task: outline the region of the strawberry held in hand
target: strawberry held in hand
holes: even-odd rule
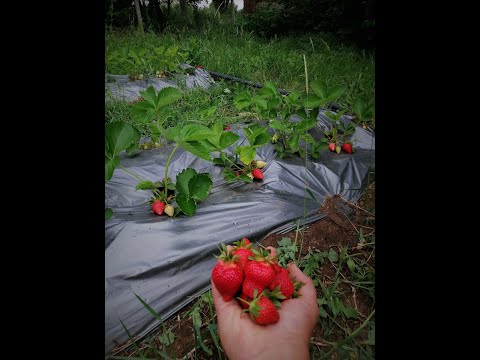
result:
[[[225,301],[230,301],[233,297],[240,289],[244,279],[244,275],[240,264],[238,263],[239,257],[238,255],[233,255],[232,252],[228,252],[226,247],[223,243],[221,254],[217,257],[218,259],[217,263],[213,268],[211,277],[213,282]]]
[[[151,208],[153,213],[157,214],[158,215],[162,215],[166,206],[165,203],[157,199],[155,199],[153,203]]]
[[[252,319],[256,324],[263,325],[267,325],[272,324],[278,322],[280,317],[279,313],[277,309],[270,299],[265,296],[260,296],[255,303],[255,298],[249,307],[249,312]]]
[[[248,239],[244,238],[243,239],[234,243],[235,245],[232,252],[234,256],[235,255],[239,256],[239,258],[238,262],[241,266],[243,270],[245,265],[249,260],[249,256],[253,256],[253,253],[251,249],[252,245]]]
[[[269,286],[269,290],[273,290],[278,287],[279,287],[279,292],[287,299],[291,298],[294,292],[294,284],[292,280],[290,279],[289,274],[287,269],[283,268],[281,268],[282,270],[276,273],[275,277],[273,281]]]
[[[253,298],[254,291],[257,290],[259,293],[269,286],[275,278],[275,272],[272,265],[273,261],[267,252],[253,250],[254,256],[250,257],[250,261],[245,264],[244,271],[245,280],[242,286],[242,292],[246,295]]]

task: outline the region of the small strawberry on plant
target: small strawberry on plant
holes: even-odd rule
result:
[[[352,144],[347,142],[342,145],[342,150],[347,153],[350,154],[353,152]]]
[[[334,152],[336,148],[336,144],[334,143],[330,143],[328,146],[329,150],[333,152]]]
[[[168,216],[172,217],[174,214],[174,207],[172,205],[168,204],[165,207],[164,211]]]
[[[229,125],[227,125],[224,129],[224,131],[228,131],[231,130],[231,126]]]
[[[335,149],[335,150],[337,153],[338,155],[341,151],[341,148],[338,144]]]
[[[164,202],[160,201],[159,199],[155,199],[153,202],[151,209],[152,209],[152,212],[158,215],[162,215],[166,206]]]
[[[252,172],[253,177],[256,179],[262,180],[263,178],[263,174],[262,170],[257,168],[258,169],[254,169]]]
[[[261,169],[265,167],[266,166],[266,162],[265,161],[257,160],[255,163],[256,167],[259,169]]]

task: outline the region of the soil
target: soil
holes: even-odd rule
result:
[[[313,250],[327,251],[332,248],[339,253],[341,247],[348,247],[348,253],[362,254],[367,263],[375,268],[375,251],[370,248],[359,246],[359,235],[360,229],[365,237],[375,232],[375,184],[374,181],[356,204],[347,202],[336,196],[327,199],[319,211],[327,216],[305,228],[302,250],[302,255],[307,254],[309,248]],[[173,345],[169,347],[168,354],[175,359],[195,359],[195,340],[192,319],[185,315],[190,311],[194,304],[190,304],[166,322],[166,326],[176,335]],[[350,319],[342,322],[343,328],[351,332],[362,324],[375,307],[374,300],[366,293],[340,281],[338,290],[345,305],[356,309],[359,315],[357,319]],[[325,343],[324,339],[328,338],[330,342],[339,341],[346,337],[346,333],[337,327],[327,335],[318,321],[312,336],[311,346],[316,347],[316,355],[320,350],[325,351],[331,350],[331,346]],[[271,234],[260,242],[264,246],[278,246],[278,241],[285,237],[295,240],[295,231],[285,234]],[[202,335],[205,343],[213,350],[213,356],[208,356],[202,351],[197,351],[197,359],[217,359],[216,349],[204,325]],[[327,260],[320,270],[326,285],[331,284],[337,269]],[[116,355],[125,356],[138,356],[134,350],[124,351],[113,351]],[[364,329],[354,338],[359,342],[366,341],[368,332]],[[158,358],[152,351],[147,349],[145,357]],[[158,350],[161,346],[157,333],[154,338],[154,342]],[[345,265],[339,274],[346,276],[349,270]],[[208,307],[204,306],[201,311],[208,317],[209,311]],[[317,286],[317,292],[320,297],[322,292],[321,287]],[[341,357],[334,353],[331,358],[336,359]]]

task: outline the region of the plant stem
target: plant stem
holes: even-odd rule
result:
[[[167,161],[166,165],[164,183],[164,192],[165,200],[167,197],[167,191],[168,191],[167,187],[168,183],[168,171],[171,160],[173,156],[173,155],[179,146],[179,144],[176,144],[171,153]]]
[[[238,165],[234,163],[229,159],[227,155],[225,155],[225,159],[230,162],[230,163],[236,167],[240,170],[242,170],[242,168],[238,166]],[[224,153],[222,152],[220,151],[220,153]]]
[[[141,181],[145,181],[137,175],[127,169],[121,165],[119,165],[119,167],[130,175]]]

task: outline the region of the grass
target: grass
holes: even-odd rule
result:
[[[160,34],[148,33],[141,35],[135,32],[125,31],[121,32],[107,31],[105,39],[107,53],[126,47],[130,49],[143,47],[147,49],[162,45],[177,45],[181,50],[188,51],[194,64],[201,65],[206,69],[238,77],[243,79],[260,83],[270,80],[279,87],[288,90],[304,90],[305,78],[303,67],[303,57],[305,53],[309,66],[309,78],[324,80],[329,86],[342,85],[347,86],[347,92],[338,100],[350,107],[357,96],[361,96],[370,102],[375,102],[375,56],[338,42],[328,34],[309,34],[266,40],[241,30],[240,26],[231,25],[205,29],[202,33],[185,32]],[[122,70],[114,67],[107,70],[114,73]]]

